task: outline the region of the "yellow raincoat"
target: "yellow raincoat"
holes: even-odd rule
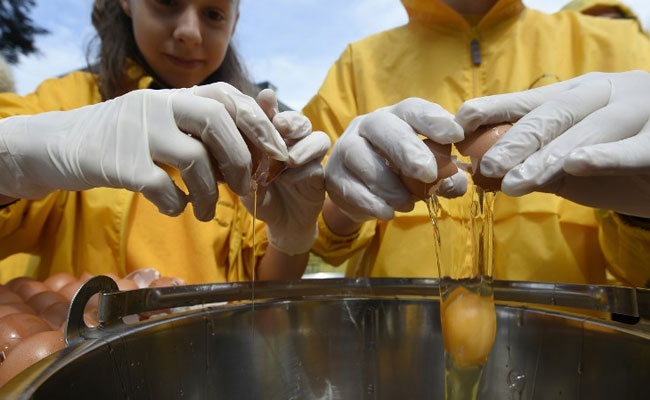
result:
[[[315,130],[325,130],[335,141],[354,117],[411,97],[420,97],[439,104],[454,113],[466,99],[523,90],[569,79],[591,71],[614,72],[650,68],[650,40],[641,32],[635,20],[616,20],[588,17],[575,12],[561,12],[551,15],[525,8],[520,0],[501,0],[474,26],[469,23],[471,16],[464,17],[438,0],[402,0],[410,18],[407,25],[373,35],[348,46],[329,72],[320,90],[302,111],[311,119]],[[495,210],[495,278],[502,279],[589,283],[605,283],[607,266],[624,284],[645,285],[650,275],[650,231],[626,225],[612,212],[604,212],[598,217],[594,210],[549,194],[535,193],[519,198],[512,198],[499,193]],[[411,213],[397,213],[393,221],[365,222],[359,233],[344,237],[333,234],[320,217],[319,222],[320,235],[313,250],[334,265],[349,258],[347,274],[351,276],[437,277],[432,240],[432,229],[424,202],[418,202]],[[441,199],[442,214],[439,223],[442,233],[443,260],[452,256],[461,257],[469,252],[467,241],[454,240],[454,233],[469,214],[469,197],[453,200]]]
[[[200,223],[194,216],[191,205],[178,217],[172,218],[159,213],[156,207],[139,194],[120,189],[99,188],[78,192],[57,191],[38,201],[22,200],[0,211],[0,281],[5,282],[17,276],[30,276],[41,279],[58,272],[69,272],[78,276],[84,271],[94,274],[111,272],[123,276],[136,269],[151,267],[157,268],[162,275],[181,277],[188,283],[201,283],[249,280],[252,275],[252,218],[236,195],[224,185],[219,185],[220,195],[214,220]],[[74,72],[62,78],[45,81],[35,92],[24,97],[13,94],[0,94],[0,117],[33,114],[56,110],[68,110],[99,102],[101,98],[93,76],[84,72]],[[264,253],[267,243],[264,224],[256,222],[256,264]],[[166,168],[176,183],[185,190],[180,174],[177,170]],[[152,80],[149,76],[139,79],[139,88],[148,88]],[[139,74],[133,68],[129,73]]]

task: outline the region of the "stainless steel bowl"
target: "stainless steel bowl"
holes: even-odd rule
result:
[[[129,326],[117,321],[137,309],[148,309],[205,302],[250,299],[250,283],[142,290],[132,294],[116,292],[105,280],[81,289],[74,301],[67,330],[69,347],[33,366],[0,390],[0,398],[75,399],[444,399],[443,348],[435,280],[376,280],[364,279],[255,284],[258,302],[211,306]],[[646,399],[650,397],[650,334],[640,327],[523,307],[498,305],[498,335],[481,380],[479,399]],[[524,298],[544,298],[557,304],[576,302],[598,309],[631,310],[640,305],[636,293],[611,297],[614,292],[596,286],[553,286],[553,291],[542,284],[497,282],[496,297],[511,300],[519,290]],[[100,297],[100,326],[92,330],[75,324],[79,308],[98,287],[109,287]]]

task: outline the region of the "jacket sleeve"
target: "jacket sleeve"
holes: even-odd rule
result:
[[[327,133],[333,144],[342,135],[348,125],[359,113],[356,101],[353,74],[353,51],[352,46],[348,46],[341,56],[330,69],[324,82],[319,91],[303,109],[303,113],[311,120],[314,131],[319,130]],[[355,253],[369,244],[375,233],[375,221],[366,222],[357,233],[347,236],[339,236],[332,232],[326,224],[321,213],[318,220],[318,229],[319,235],[313,247],[312,251],[321,257],[327,262],[334,265],[339,265]]]
[[[630,223],[613,211],[599,210],[597,214],[600,223],[599,230],[599,241],[610,272],[618,279],[629,286],[646,287],[650,282],[650,246],[650,230]]]
[[[43,235],[44,228],[51,216],[57,212],[61,205],[60,202],[65,199],[65,195],[61,192],[57,191],[40,200],[21,200],[1,210],[0,211],[0,261],[10,255],[21,252],[28,252],[32,250],[36,247]]]
[[[74,72],[62,78],[51,79],[44,82],[33,93],[23,96],[12,93],[0,93],[0,119],[20,115],[31,115],[49,111],[73,109],[99,100],[99,95],[92,83],[92,75],[82,72]],[[56,217],[67,197],[66,193],[57,191],[39,200],[21,200],[5,208],[0,211],[0,261],[13,253],[32,251],[37,247],[46,223],[51,223]]]
[[[331,231],[325,222],[322,213],[318,216],[318,236],[311,250],[328,263],[335,266],[339,266],[354,254],[367,246],[371,241],[375,234],[376,222],[375,220],[365,222],[356,233],[346,236],[341,236],[336,234]]]
[[[23,96],[13,93],[0,93],[0,118],[19,115],[31,115],[51,111],[61,111],[73,109],[101,101],[101,97],[95,84],[93,75],[85,72],[77,71],[63,77],[46,80],[32,93]]]

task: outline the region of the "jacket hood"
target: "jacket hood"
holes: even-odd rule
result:
[[[410,22],[421,21],[432,23],[438,23],[448,25],[462,24],[467,25],[466,21],[460,14],[440,0],[400,0],[407,11]],[[484,17],[480,24],[486,23],[483,21],[496,21],[521,12],[524,8],[523,4],[521,0],[498,0],[497,2]]]

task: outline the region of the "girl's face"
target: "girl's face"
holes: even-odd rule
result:
[[[234,32],[239,15],[238,8],[238,0],[119,0],[124,12],[132,18],[135,40],[138,48],[148,64],[162,81],[174,88],[190,87],[199,84],[219,68],[224,58],[230,41]]]

